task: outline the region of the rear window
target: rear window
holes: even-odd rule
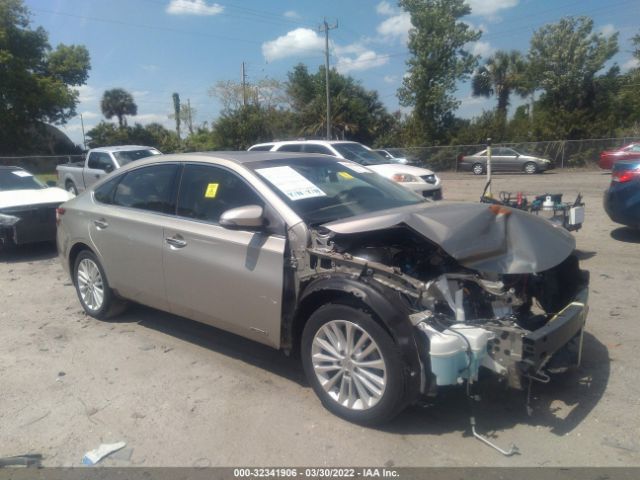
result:
[[[273,146],[274,145],[271,144],[267,145],[262,145],[254,146],[249,148],[249,151],[270,151]]]
[[[340,143],[332,144],[333,148],[337,150],[343,157],[347,159],[363,165],[387,164],[389,162],[380,155],[368,149],[362,145],[354,142],[355,143]]]
[[[140,150],[133,150],[112,152],[121,167],[133,161],[145,158],[154,155],[158,155],[162,153],[155,149],[142,149]]]
[[[0,170],[0,191],[22,190],[31,189],[42,189],[47,187],[33,176],[32,174],[22,169],[6,170]]]

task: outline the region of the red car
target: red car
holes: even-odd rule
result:
[[[633,143],[615,150],[601,152],[599,162],[600,169],[612,169],[614,163],[620,160],[629,160],[640,159],[640,143]]]

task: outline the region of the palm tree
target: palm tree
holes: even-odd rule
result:
[[[137,106],[134,102],[132,95],[123,89],[119,88],[115,88],[104,92],[101,102],[101,109],[104,116],[108,119],[111,119],[115,115],[118,119],[119,127],[122,128],[127,125],[125,115],[137,115]]]
[[[488,97],[495,95],[498,101],[497,108],[497,112],[502,116],[506,117],[510,96],[514,92],[523,97],[527,95],[530,89],[528,84],[526,72],[527,68],[525,60],[519,51],[513,50],[509,52],[503,51],[498,51],[486,61],[485,65],[479,68],[472,78],[472,92],[474,96],[483,96]]]

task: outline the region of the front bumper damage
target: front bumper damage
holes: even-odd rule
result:
[[[563,353],[559,361],[554,363],[554,369],[578,366],[581,360],[583,332],[588,312],[588,289],[585,284],[571,302],[538,329],[529,331],[508,320],[467,323],[463,321],[456,322],[447,328],[438,328],[439,322],[434,320],[433,312],[427,310],[409,315],[418,333],[426,338],[429,349],[426,355],[422,354],[424,395],[429,395],[435,392],[433,385],[440,386],[454,385],[477,381],[482,370],[498,375],[512,388],[523,389],[529,380],[547,381],[548,376],[545,369],[556,355]],[[587,272],[582,272],[584,277],[588,278]]]
[[[55,240],[56,232],[56,209],[60,202],[53,204],[33,205],[8,209],[4,209],[0,214],[0,245],[17,245],[49,241]]]

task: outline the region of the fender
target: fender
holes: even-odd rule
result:
[[[313,297],[317,295],[324,296],[331,293],[348,294],[359,300],[371,310],[382,323],[384,328],[388,331],[399,348],[406,368],[405,385],[408,400],[411,404],[415,400],[421,389],[422,370],[417,341],[414,335],[414,329],[408,317],[412,313],[400,293],[382,285],[369,280],[365,277],[355,278],[351,275],[337,273],[323,275],[312,280],[306,286],[301,294],[298,306],[298,313],[304,312],[306,306],[309,302],[313,303]]]

